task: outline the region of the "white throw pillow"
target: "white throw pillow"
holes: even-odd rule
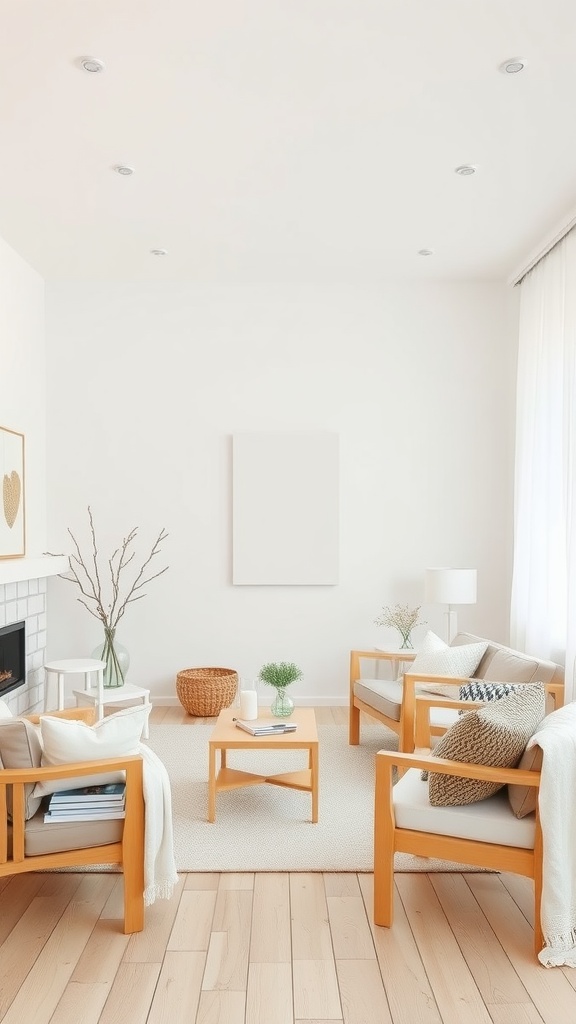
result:
[[[55,765],[129,755],[138,753],[140,740],[151,707],[144,705],[132,708],[127,708],[106,717],[91,727],[84,722],[45,715],[40,717],[40,727],[42,743],[42,766]],[[35,787],[34,796],[42,796],[65,789],[122,781],[124,777],[123,771],[69,779],[40,782]]]
[[[488,641],[466,645],[450,646],[443,641],[435,634],[430,631],[426,634],[417,656],[407,670],[411,673],[454,676],[468,678],[473,675],[483,656],[488,646]],[[455,689],[453,696],[458,698],[458,693]]]

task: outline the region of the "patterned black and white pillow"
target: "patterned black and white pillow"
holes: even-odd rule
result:
[[[459,691],[459,698],[462,700],[479,701],[492,701],[499,700],[511,693],[520,691],[524,688],[522,685],[503,682],[496,682],[480,680],[471,678],[469,682],[460,686]]]

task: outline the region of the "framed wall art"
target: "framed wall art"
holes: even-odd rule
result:
[[[233,585],[334,585],[338,583],[339,512],[339,454],[338,435],[331,432],[280,432],[237,433],[233,438]]]
[[[9,558],[25,556],[25,505],[24,482],[24,435],[5,427],[0,427],[0,478],[2,482],[2,503],[0,507],[0,558]]]

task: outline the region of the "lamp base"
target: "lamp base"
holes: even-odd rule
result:
[[[450,645],[457,632],[457,612],[450,605],[446,613],[447,621],[447,641]]]

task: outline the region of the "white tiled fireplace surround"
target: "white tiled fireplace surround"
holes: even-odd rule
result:
[[[43,709],[45,678],[44,670],[47,629],[47,577],[66,571],[69,561],[65,557],[41,558],[0,561],[0,627],[25,620],[26,668],[26,679],[24,684],[5,694],[2,698],[14,714],[18,715]]]
[[[26,664],[26,680],[25,684],[9,692],[2,698],[15,716],[35,709],[44,701],[44,668],[46,641],[46,602],[47,580],[44,578],[14,583],[0,584],[0,627],[25,620]]]

